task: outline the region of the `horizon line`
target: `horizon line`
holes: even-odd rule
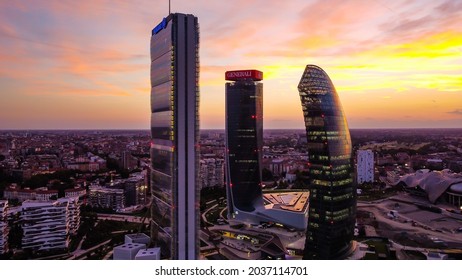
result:
[[[0,132],[3,131],[112,131],[116,130],[127,131],[141,131],[143,130],[150,131],[150,128],[35,128],[31,129],[23,128],[16,129],[16,128],[11,129],[9,128],[0,128]],[[381,127],[375,128],[367,127],[363,128],[353,127],[348,130],[382,130],[393,129],[397,130],[416,129],[462,129],[462,127]],[[265,128],[262,130],[305,130],[305,128]],[[225,128],[201,128],[198,130],[225,130]]]

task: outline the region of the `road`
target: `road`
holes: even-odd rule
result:
[[[97,249],[102,246],[106,245],[107,244],[112,240],[110,239],[101,243],[90,248],[85,250],[81,250],[77,253],[73,253],[75,254],[71,257],[67,259],[73,259],[79,259],[83,257],[88,253]]]
[[[373,213],[377,220],[378,221],[389,225],[398,231],[400,230],[421,233],[423,233],[429,236],[433,236],[445,241],[448,241],[462,243],[462,236],[454,234],[448,233],[443,233],[437,232],[433,230],[428,230],[423,228],[419,226],[414,226],[410,223],[404,223],[394,220],[393,220],[386,216],[389,211],[386,207],[380,204],[357,203],[358,209],[365,209],[369,212]],[[397,216],[403,219],[411,219],[401,214],[400,214]],[[416,223],[422,226],[426,226],[421,223],[417,222]]]
[[[214,204],[214,205],[207,209],[206,210],[202,215],[202,219],[206,222],[213,226],[215,224],[212,222],[208,221],[207,217],[206,216],[208,213],[209,212],[213,209],[219,206],[217,205],[219,204]]]
[[[223,220],[227,221],[227,217],[226,219],[224,215],[225,211],[227,211],[227,207],[223,208],[224,209],[220,212],[220,216]]]
[[[108,220],[121,221],[125,221],[135,223],[142,223],[142,221],[143,217],[129,215],[115,214],[104,214],[98,213],[97,215],[99,220]],[[148,224],[149,223],[149,219],[145,219],[144,224]]]

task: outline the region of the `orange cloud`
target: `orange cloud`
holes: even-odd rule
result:
[[[435,119],[443,125],[453,125],[461,115],[448,113],[462,108],[461,54],[462,46],[460,29],[462,1],[402,1],[385,3],[381,1],[259,0],[253,1],[189,1],[179,0],[172,3],[172,11],[192,13],[199,17],[201,42],[200,42],[201,127],[224,127],[224,72],[228,70],[254,68],[264,72],[265,127],[302,127],[302,120],[297,85],[306,64],[317,64],[325,69],[335,84],[352,127],[382,125],[419,125],[419,119]],[[20,1],[0,1],[0,78],[6,81],[1,89],[8,102],[3,101],[0,118],[12,124],[17,120],[28,123],[12,109],[5,113],[8,108],[20,108],[27,102],[27,110],[41,115],[41,121],[52,123],[54,119],[65,119],[77,125],[80,119],[86,126],[93,117],[99,126],[112,122],[127,125],[137,122],[149,127],[149,48],[150,30],[166,15],[168,2],[143,0],[137,5],[124,1],[88,1],[84,3],[68,1],[37,1],[33,5]],[[90,116],[80,117],[76,106],[88,111]],[[63,118],[67,110],[71,116]],[[44,109],[34,109],[37,104]],[[438,126],[438,122],[426,122]],[[99,118],[98,109],[102,110]]]

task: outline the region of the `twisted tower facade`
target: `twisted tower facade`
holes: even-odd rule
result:
[[[350,134],[340,101],[334,86],[328,75],[320,67],[313,65],[307,65],[298,87],[300,96],[306,129],[307,145],[309,156],[309,178],[310,198],[308,224],[305,246],[304,259],[337,259],[345,257],[351,249],[356,215],[356,189],[353,183],[352,151]]]

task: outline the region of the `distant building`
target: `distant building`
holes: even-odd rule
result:
[[[7,219],[8,209],[8,201],[4,200],[0,200],[0,255],[6,253],[8,250],[8,231],[9,231]]]
[[[17,180],[20,181],[24,181],[30,179],[32,176],[32,171],[33,170],[25,168],[27,169],[12,169],[11,172],[11,176]]]
[[[92,153],[88,153],[86,156],[82,156],[78,157],[71,161],[65,163],[65,167],[68,169],[73,170],[78,170],[84,172],[90,171],[91,172],[95,172],[100,170],[106,168],[106,160],[105,160],[98,156],[93,155]]]
[[[82,197],[86,195],[86,193],[87,193],[85,188],[77,187],[78,188],[73,188],[64,190],[65,196],[66,198],[75,197]]]
[[[450,160],[448,164],[448,168],[452,170],[454,172],[462,172],[462,160]]]
[[[10,186],[10,187],[5,188],[3,197],[8,200],[12,199],[16,199],[20,202],[22,202],[26,200],[31,200],[35,199],[35,193],[33,190],[27,189],[20,189],[19,187],[15,186]]]
[[[436,158],[430,158],[432,159],[427,159],[427,168],[428,168],[432,170],[442,170],[444,167],[444,163],[442,159]]]
[[[377,165],[381,166],[384,165],[391,165],[395,163],[393,156],[388,154],[389,155],[385,155],[381,157],[378,157],[377,160]]]
[[[408,163],[409,164],[411,158],[409,154],[404,152],[398,152],[396,155],[398,165],[399,164],[404,164]]]
[[[52,202],[40,201],[25,201],[22,205],[21,210],[21,219],[23,231],[22,245],[23,249],[43,250],[58,249],[64,249],[68,247],[69,243],[69,235],[77,232],[79,225],[79,212],[76,200],[68,199],[61,199]]]
[[[56,200],[58,197],[58,190],[49,190],[45,188],[35,189],[37,190],[25,189],[21,189],[17,186],[8,186],[4,191],[4,199],[16,199],[21,202],[28,200],[32,200],[45,201]]]
[[[96,185],[91,185],[89,188],[89,192],[88,203],[93,207],[98,207],[107,208],[115,210],[121,209],[125,207],[124,200],[124,189],[116,189],[108,188]]]
[[[357,155],[357,182],[358,184],[362,184],[368,182],[374,182],[374,172],[375,168],[374,163],[374,154],[372,150],[358,150]]]
[[[216,158],[208,158],[200,160],[200,171],[201,169],[200,175],[202,182],[202,187],[211,187],[218,186],[222,187],[224,184],[224,159]]]
[[[292,183],[296,181],[297,177],[296,173],[291,172],[287,172],[285,178],[289,183]]]
[[[292,166],[288,164],[288,163],[285,159],[281,158],[274,158],[269,164],[269,169],[273,174],[274,175],[278,176],[285,172],[288,172],[291,168]]]
[[[41,201],[45,201],[56,200],[58,197],[58,191],[56,190],[36,190],[35,193],[35,199]]]
[[[146,204],[147,200],[147,187],[146,182],[145,173],[137,173],[137,175],[129,178],[125,179],[124,185],[125,195],[125,207],[137,205],[142,205]]]
[[[4,142],[0,142],[0,155],[9,156],[10,152],[10,150],[9,143]]]
[[[146,172],[133,173],[129,178],[125,179],[118,179],[112,182],[110,186],[106,187],[109,189],[120,189],[124,191],[124,207],[128,207],[138,205],[145,205],[147,202],[147,193],[146,176]]]
[[[398,172],[394,170],[388,170],[384,173],[386,174],[386,178],[389,183],[389,184],[394,185],[400,178],[400,176]]]
[[[138,167],[138,159],[131,154],[131,152],[127,151],[123,151],[122,154],[122,166],[123,168],[128,170],[132,170]]]

